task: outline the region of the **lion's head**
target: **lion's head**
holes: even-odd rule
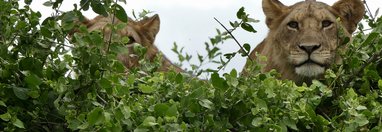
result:
[[[130,18],[123,29],[117,30],[117,34],[111,34],[112,30],[108,25],[112,23],[116,25],[123,22],[112,16],[105,17],[100,15],[95,18],[91,20],[86,20],[81,23],[87,26],[89,31],[99,30],[103,32],[104,40],[106,43],[110,40],[113,41],[117,41],[121,39],[121,37],[129,37],[129,42],[127,43],[125,48],[127,48],[129,52],[124,54],[119,54],[117,57],[126,67],[128,69],[139,66],[139,59],[133,49],[133,44],[140,44],[148,50],[144,56],[152,62],[159,52],[158,49],[154,44],[155,38],[160,28],[160,20],[158,15],[153,15],[155,16],[145,18],[139,21],[135,21]],[[163,55],[162,62],[162,66],[157,70],[162,71],[167,71],[172,68],[178,72],[183,70],[174,65]]]
[[[306,82],[318,77],[322,76],[326,68],[332,64],[338,62],[340,58],[337,51],[346,47],[343,43],[345,37],[340,37],[341,35],[340,30],[343,30],[343,34],[348,37],[355,31],[357,24],[362,18],[364,14],[364,6],[361,0],[340,0],[331,6],[321,2],[317,2],[314,0],[308,0],[297,3],[291,6],[286,6],[277,0],[263,0],[263,9],[266,16],[266,23],[269,29],[269,33],[266,39],[251,53],[251,57],[255,59],[255,51],[269,58],[264,69],[266,71],[274,69],[281,73],[283,79],[290,79],[299,82]]]

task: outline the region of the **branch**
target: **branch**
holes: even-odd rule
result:
[[[111,10],[113,11],[112,15],[113,14],[112,20],[112,24],[110,25],[112,25],[111,29],[112,27],[111,32],[112,33],[110,33],[108,42],[107,47],[106,54],[109,52],[110,46],[112,40],[112,36],[114,31],[113,32],[115,21],[115,16],[116,18],[115,14],[115,10],[117,9]],[[115,0],[115,3],[119,2],[117,1],[119,0]]]
[[[245,50],[235,37],[231,32],[231,31],[228,30],[220,21],[215,18],[214,19],[228,32],[226,33],[230,33],[229,34],[234,40],[238,45],[239,46],[241,50],[243,50],[246,56],[252,61],[253,61],[253,59],[249,57],[249,53]]]
[[[113,7],[114,9],[113,8],[112,13],[113,17],[112,15],[111,31],[109,37],[109,39],[107,43],[107,46],[105,54],[106,56],[109,52],[111,43],[113,34],[114,33],[113,29],[114,31],[115,17],[116,17],[115,14],[115,9],[116,11],[115,7]],[[101,78],[105,77],[104,76],[104,71],[101,71]],[[119,0],[115,0],[115,3],[119,2],[117,1]],[[99,57],[102,58],[102,56]]]
[[[367,11],[369,14],[373,22],[375,21],[375,18],[373,16],[367,3],[366,0],[363,0],[364,3],[366,7]]]

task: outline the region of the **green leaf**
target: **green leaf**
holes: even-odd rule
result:
[[[178,105],[174,104],[167,110],[166,115],[168,117],[176,117],[178,115],[178,111],[177,106]]]
[[[50,38],[52,36],[52,32],[50,31],[49,30],[49,29],[44,26],[43,25],[40,29],[41,33],[44,37],[46,37]]]
[[[128,18],[126,13],[123,7],[122,8],[119,4],[115,4],[112,6],[115,6],[115,14],[117,18],[121,21],[126,23],[128,20]]]
[[[237,73],[236,69],[232,69],[230,73],[231,78],[237,78]]]
[[[242,19],[243,18],[241,17],[246,15],[245,10],[245,8],[243,7],[241,7],[236,14],[236,15],[238,19]]]
[[[24,3],[28,5],[30,5],[32,1],[33,0],[24,0]]]
[[[218,76],[220,75],[216,72],[215,72],[211,75],[211,79],[210,79],[212,83],[213,86],[217,88],[226,88],[227,86],[225,80],[222,78]]]
[[[92,1],[90,6],[91,6],[93,11],[98,14],[101,15],[105,16],[106,18],[108,15],[108,14],[105,8],[100,2],[101,1]]]
[[[104,122],[105,116],[104,118],[103,114],[104,116],[103,111],[101,108],[98,107],[92,110],[92,111],[88,113],[87,118],[88,123],[91,125],[99,124],[103,122]]]
[[[126,44],[130,42],[130,38],[126,36],[124,36],[123,38],[122,36],[121,42],[124,44]]]
[[[230,77],[228,78],[227,79],[227,83],[234,87],[237,87],[239,83],[238,79],[237,78],[238,74],[237,76],[237,72],[236,69],[232,69],[230,73]]]
[[[94,44],[98,46],[103,46],[104,42],[103,37],[102,39],[101,33],[98,32],[98,31],[94,31],[90,33],[90,37],[92,42],[92,44]]]
[[[155,91],[155,89],[151,86],[150,86],[143,84],[139,84],[138,87],[143,93],[151,93]]]
[[[15,87],[12,87],[13,91],[16,96],[17,97],[22,100],[24,100],[28,99],[28,94],[29,90],[25,88],[17,87],[13,86]]]
[[[125,4],[126,4],[126,0],[119,0],[119,1],[124,3]]]
[[[263,122],[261,118],[259,117],[257,117],[253,119],[251,124],[256,127],[258,127],[263,124]]]
[[[125,23],[119,23],[115,26],[117,30],[121,30],[125,28],[127,24]],[[121,42],[125,44],[128,43],[129,43],[130,40],[128,36],[121,36],[122,38]]]
[[[129,85],[130,85],[134,84],[136,77],[135,78],[134,74],[129,74],[127,78],[127,81]]]
[[[28,95],[31,97],[36,99],[36,98],[40,97],[40,95],[39,91],[35,90],[28,92]]]
[[[123,107],[120,107],[121,112],[124,116],[124,119],[129,119],[131,116],[132,109],[131,111],[130,107],[126,106],[121,106]]]
[[[58,8],[59,4],[60,6],[63,1],[64,0],[55,0],[54,4],[53,2],[53,7],[51,8],[55,9]]]
[[[105,122],[106,125],[110,125],[112,119],[111,118],[111,113],[107,112],[104,112]]]
[[[202,99],[204,100],[200,100],[199,103],[200,105],[208,109],[213,109],[213,102],[211,102],[211,101],[207,99]]]
[[[289,118],[284,118],[283,121],[284,124],[290,128],[294,130],[298,130],[297,126],[296,125],[296,121],[292,120]]]
[[[89,123],[86,122],[77,127],[79,129],[85,129],[89,127]]]
[[[183,75],[180,73],[178,73],[175,78],[176,83],[181,84],[179,83],[183,83]]]
[[[165,116],[166,113],[170,107],[168,105],[164,103],[159,103],[161,104],[156,104],[154,108],[155,113],[159,116]]]
[[[28,74],[30,75],[26,76],[25,81],[29,88],[34,88],[40,85],[41,83],[42,85],[42,80],[34,74]]]
[[[253,26],[247,23],[242,23],[241,26],[244,30],[255,33],[258,32],[252,27]]]
[[[134,132],[150,132],[150,130],[146,128],[142,128],[138,127],[135,129],[134,128]]]
[[[18,23],[16,25],[16,29],[18,30],[22,30],[26,28],[27,24],[26,22],[22,21],[18,21]]]
[[[263,100],[259,98],[255,97],[254,98],[253,100],[256,105],[257,108],[262,111],[267,112],[268,111],[268,107],[266,102]]]
[[[357,107],[356,106],[356,110],[360,111],[361,110],[366,110],[368,108],[366,107],[361,105]]]
[[[103,77],[100,81],[99,79],[99,83],[102,88],[105,89],[108,94],[112,94],[113,90],[112,89],[112,85],[110,81],[104,78]]]
[[[16,118],[12,123],[13,123],[13,125],[19,128],[25,128],[24,125],[24,123],[20,120]]]
[[[355,121],[358,125],[359,126],[363,126],[369,123],[369,121],[366,117],[362,115],[363,116],[360,116],[356,117]]]
[[[125,67],[121,62],[117,61],[116,60],[113,64],[113,69],[114,67],[115,72],[120,73],[124,73],[125,71]]]
[[[43,65],[41,61],[37,59],[30,57],[26,57],[28,58],[24,58],[20,60],[19,65],[20,70],[28,70],[34,73],[39,76],[42,76],[42,71]]]
[[[382,91],[382,80],[381,78],[378,82],[378,86]]]
[[[249,53],[250,51],[251,46],[247,43],[246,42],[243,46],[243,47],[246,51],[247,52]]]
[[[81,0],[80,3],[80,5],[84,11],[87,11],[89,9],[90,1],[88,0]]]
[[[155,117],[151,116],[149,116],[145,118],[142,124],[144,126],[149,127],[157,125],[159,123],[156,123],[156,121]]]
[[[5,103],[4,102],[0,100],[0,106],[2,106],[7,107]]]
[[[11,113],[6,112],[8,113],[5,113],[0,115],[0,119],[2,119],[4,121],[8,121],[13,117],[9,114]]]
[[[317,115],[317,119],[321,124],[320,125],[326,126],[330,124],[330,122],[322,116],[321,115]]]
[[[225,59],[230,59],[236,55],[236,53],[228,53],[226,54],[223,55],[227,58]]]
[[[371,32],[373,33],[370,33],[365,41],[363,41],[362,46],[371,45],[372,41],[376,38],[378,38],[376,37],[380,35],[380,34],[375,32]]]

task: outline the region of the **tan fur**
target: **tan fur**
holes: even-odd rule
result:
[[[146,48],[147,48],[147,53],[146,51],[145,57],[151,61],[153,61],[158,54],[159,53],[158,49],[154,44],[155,38],[160,28],[160,20],[158,15],[153,16],[139,21],[135,21],[129,18],[129,19],[125,28],[116,32],[121,36],[126,36],[132,39],[125,45],[129,52],[128,54],[118,54],[118,58],[125,66],[128,69],[139,66],[139,58],[134,54],[132,43],[136,43],[140,44]],[[111,31],[107,24],[111,24],[113,21],[113,16],[105,17],[100,15],[91,20],[87,20],[81,23],[86,25],[89,31],[102,30],[105,42],[109,41],[111,35]],[[157,71],[167,71],[172,68],[176,71],[181,73],[182,69],[174,65],[164,56],[162,58],[162,66]],[[114,17],[114,25],[116,25],[123,22]],[[119,39],[117,38],[112,38],[113,39]]]
[[[263,10],[266,16],[266,23],[269,29],[268,37],[251,52],[250,57],[255,60],[259,61],[256,56],[256,53],[267,57],[267,62],[259,62],[266,65],[261,71],[265,72],[275,68],[280,74],[282,79],[289,79],[294,81],[299,84],[303,82],[310,83],[311,80],[321,78],[326,68],[340,60],[340,57],[336,51],[346,48],[346,45],[341,45],[344,37],[339,37],[339,31],[343,26],[346,37],[351,37],[351,33],[355,31],[357,23],[362,19],[365,9],[361,0],[339,0],[332,6],[313,0],[308,0],[297,3],[291,6],[286,6],[277,0],[262,0]],[[250,74],[246,71],[248,63],[243,71],[243,75]],[[337,18],[340,18],[341,22],[336,22]],[[295,21],[298,26],[296,27]]]

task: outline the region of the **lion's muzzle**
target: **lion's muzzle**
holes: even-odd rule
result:
[[[293,53],[292,51],[291,55],[292,63],[293,63],[295,67],[295,71],[298,75],[306,77],[315,77],[320,75],[324,73],[326,65],[325,62],[329,59],[330,59],[329,55],[328,55],[321,51],[322,50],[321,45],[322,44],[316,43],[302,43],[297,46],[297,51]]]

